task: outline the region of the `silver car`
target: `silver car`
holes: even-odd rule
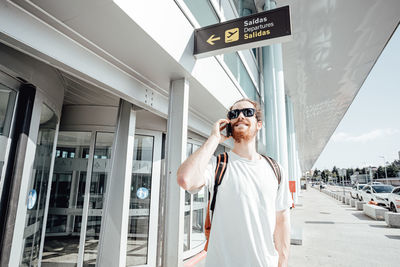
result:
[[[389,185],[379,184],[381,185],[368,185],[364,186],[359,195],[360,196],[359,200],[368,202],[371,201],[378,202],[376,203],[380,206],[386,207],[389,207],[388,201],[388,197],[389,193],[391,193],[393,189],[393,186]]]
[[[359,199],[359,191],[367,184],[357,184],[353,186],[351,191],[350,192],[350,196],[354,199]]]
[[[389,208],[392,212],[400,212],[400,187],[395,187],[392,191],[388,196],[388,200]]]

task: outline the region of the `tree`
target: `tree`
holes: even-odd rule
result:
[[[332,174],[334,177],[338,177],[339,175],[338,170],[336,166],[334,166],[332,170]]]
[[[376,172],[377,178],[377,179],[380,178],[385,178],[385,172],[383,167],[381,166],[379,166]]]
[[[390,177],[397,177],[398,175],[398,173],[400,169],[400,167],[395,164],[395,162],[391,163],[388,167],[387,165],[387,176]]]
[[[350,176],[354,174],[354,170],[351,168],[349,168],[347,169],[346,180],[350,180]]]
[[[313,173],[313,177],[317,178],[320,174],[322,172],[317,169],[315,169]]]
[[[326,178],[325,171],[322,171],[321,173],[321,177],[324,182],[326,181]]]
[[[327,169],[323,170],[321,173],[321,177],[324,182],[327,183],[330,176],[331,176],[331,172]]]

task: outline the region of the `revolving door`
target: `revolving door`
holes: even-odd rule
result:
[[[42,262],[42,266],[95,266],[99,251],[99,242],[105,197],[107,190],[107,181],[110,177],[112,161],[112,148],[114,136],[114,132],[94,131],[60,131],[58,137],[46,231]],[[132,162],[131,191],[130,197],[126,261],[128,266],[153,266],[152,262],[155,258],[157,231],[149,231],[157,228],[158,200],[161,148],[161,134],[154,132],[137,130],[134,139],[134,150]]]

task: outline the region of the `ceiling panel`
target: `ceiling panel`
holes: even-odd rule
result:
[[[72,76],[63,72],[62,73],[62,79],[66,90],[64,98],[64,105],[94,105],[115,106],[119,106],[119,99],[118,97],[107,92]]]

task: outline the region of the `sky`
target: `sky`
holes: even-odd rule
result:
[[[370,166],[383,166],[384,162],[391,162],[396,159],[399,159],[400,143],[400,31],[399,27],[393,35],[371,71],[350,107],[327,144],[325,148],[314,165],[313,169],[332,169],[334,165],[339,168],[352,168]]]

